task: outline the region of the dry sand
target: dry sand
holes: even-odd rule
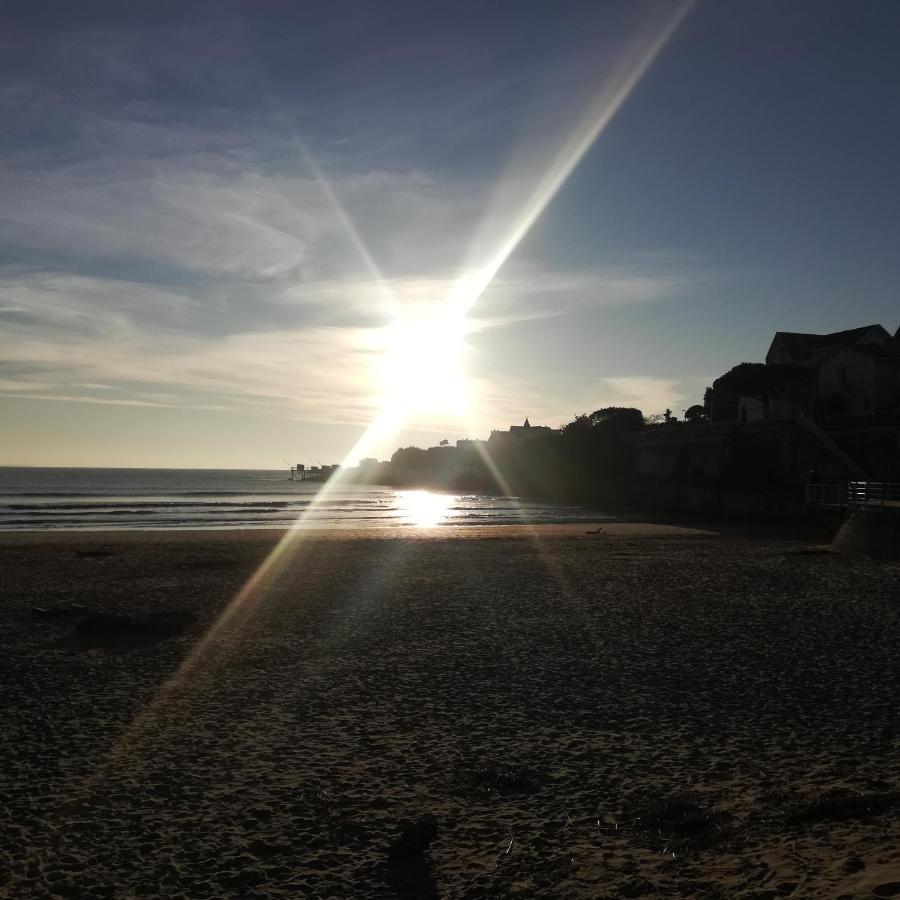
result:
[[[534,530],[520,528],[309,536],[258,578],[218,628],[214,624],[276,542],[270,532],[0,534],[0,632],[2,679],[0,893],[13,897],[583,897],[816,898],[900,896],[900,737],[897,720],[900,667],[900,565],[808,552],[797,542],[739,539],[697,530],[622,525]],[[30,609],[74,602],[100,613],[129,614],[139,619],[35,615]]]

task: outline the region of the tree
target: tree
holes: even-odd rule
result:
[[[418,447],[399,448],[391,457],[391,468],[392,477],[400,483],[407,483],[424,477],[428,469],[428,452]]]
[[[563,472],[571,494],[583,499],[613,496],[618,488],[633,472],[633,443],[630,436],[644,427],[643,413],[636,408],[606,407],[587,414],[580,415],[563,427],[560,447],[561,455],[559,470]]]
[[[591,430],[596,429],[604,432],[621,433],[639,430],[644,426],[643,412],[635,408],[613,407],[599,409],[589,414],[578,415],[575,420],[564,427],[563,432],[575,432],[585,429]]]
[[[811,378],[810,371],[802,366],[789,364],[770,364],[742,362],[715,380],[711,388],[716,391],[724,391],[739,395],[750,396],[765,400],[779,393],[787,387],[802,384],[808,384]]]
[[[698,424],[707,421],[706,411],[702,405],[696,404],[688,408],[685,412],[684,416],[685,420],[691,424]]]

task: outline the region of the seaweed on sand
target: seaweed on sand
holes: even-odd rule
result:
[[[729,834],[735,818],[727,813],[716,812],[696,798],[686,794],[680,794],[661,799],[638,800],[631,811],[620,820],[619,826],[643,843],[665,851],[680,854],[710,847],[722,840]]]
[[[471,770],[461,773],[457,780],[460,788],[466,793],[501,796],[526,793],[535,788],[535,776],[525,767],[490,761],[480,763]]]

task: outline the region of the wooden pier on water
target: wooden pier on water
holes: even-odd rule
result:
[[[303,464],[298,464],[290,468],[290,480],[295,481],[305,481],[320,482],[325,481],[337,474],[340,468],[340,464],[307,467]]]

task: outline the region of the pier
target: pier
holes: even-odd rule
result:
[[[337,474],[340,469],[340,464],[307,467],[303,464],[298,464],[290,468],[290,480],[295,481],[309,481],[318,482],[325,481]]]

